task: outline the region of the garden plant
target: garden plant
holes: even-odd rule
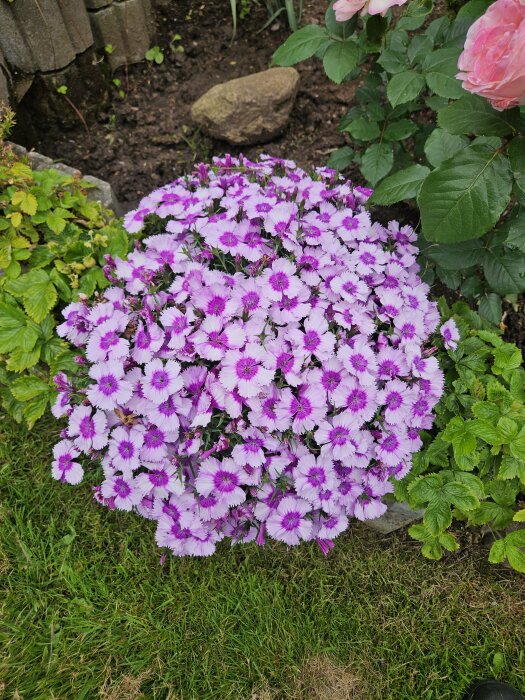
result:
[[[0,313],[0,392],[4,409],[19,421],[24,419],[30,428],[56,397],[52,377],[60,370],[74,371],[74,356],[67,344],[55,334],[56,316],[65,305],[80,296],[87,298],[108,285],[103,269],[105,255],[125,256],[128,250],[128,236],[114,214],[95,202],[86,199],[90,184],[52,169],[36,171],[26,162],[16,157],[8,145],[0,139]],[[10,116],[6,114],[3,121],[6,131],[10,125]]]
[[[341,170],[353,163],[375,191],[369,202],[386,205],[408,200],[417,206],[421,219],[420,247],[427,269],[425,279],[431,283],[435,277],[477,304],[482,317],[497,325],[502,316],[502,296],[515,302],[515,295],[525,291],[525,115],[519,105],[525,101],[525,7],[520,0],[469,0],[453,18],[444,15],[428,21],[433,8],[432,0],[369,0],[340,0],[328,8],[324,26],[310,24],[296,31],[273,55],[274,64],[291,65],[315,55],[322,60],[328,78],[337,83],[359,77],[363,81],[357,89],[355,103],[342,119],[338,128],[351,136],[352,148],[346,146],[333,154],[330,163]]]

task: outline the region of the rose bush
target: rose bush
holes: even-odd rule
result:
[[[208,555],[222,538],[263,543],[266,536],[292,545],[315,538],[325,552],[351,518],[372,519],[386,511],[381,498],[411,469],[411,455],[420,448],[419,430],[433,425],[432,409],[442,394],[443,376],[427,340],[439,323],[439,314],[418,274],[414,231],[393,221],[386,227],[372,221],[364,206],[371,190],[352,186],[330,169],[319,169],[309,176],[291,162],[263,157],[260,163],[226,157],[150,194],[124,219],[129,233],[141,231],[142,242],[127,260],[110,261],[106,271],[114,283],[91,305],[82,300],[67,307],[58,333],[80,348],[79,373],[70,379],[62,373],[57,379],[59,396],[53,413],[68,416],[68,425],[54,451],[53,476],[67,483],[80,483],[87,463],[77,460],[82,453],[101,466],[95,498],[111,508],[132,510],[157,521],[157,543],[178,555]],[[455,345],[454,325],[442,329],[448,346]]]
[[[486,98],[495,109],[501,110],[525,104],[525,3],[520,0],[496,0],[478,20],[473,23],[467,34],[463,52],[457,63],[461,72],[456,76],[463,81],[463,89]]]

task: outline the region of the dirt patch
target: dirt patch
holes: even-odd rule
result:
[[[177,0],[157,9],[158,34],[156,41],[164,53],[164,62],[160,65],[142,64],[119,70],[112,77],[121,81],[120,87],[115,86],[110,109],[101,112],[97,118],[86,118],[89,132],[85,131],[80,121],[71,131],[38,130],[38,125],[15,132],[15,139],[42,152],[110,182],[123,205],[130,209],[144,194],[190,170],[194,162],[227,152],[236,153],[240,150],[205,137],[191,124],[190,105],[208,89],[217,83],[266,69],[275,50],[289,34],[283,20],[273,23],[271,27],[257,34],[268,18],[262,3],[251,3],[250,15],[240,22],[236,37],[232,42],[230,3],[213,0]],[[288,129],[281,137],[264,146],[242,148],[245,154],[252,158],[263,152],[294,159],[304,167],[324,164],[331,151],[344,144],[344,137],[336,131],[337,123],[353,98],[355,87],[351,84],[338,86],[327,80],[320,61],[312,60],[300,65],[301,85]],[[304,4],[304,22],[321,21],[326,3],[316,0],[307,0]]]
[[[300,697],[309,700],[367,700],[366,686],[362,679],[349,667],[343,667],[336,664],[329,658],[324,655],[307,660],[302,669],[299,681]]]
[[[112,678],[109,668],[105,680],[99,691],[99,696],[100,700],[145,700],[146,696],[141,691],[141,686],[150,673],[146,671],[139,674],[137,676],[127,675],[122,676],[118,681],[114,682]]]

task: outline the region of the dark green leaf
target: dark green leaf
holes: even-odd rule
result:
[[[480,315],[494,325],[499,325],[502,317],[502,304],[501,297],[497,294],[491,293],[481,297],[479,304],[479,311]]]
[[[337,41],[331,44],[326,51],[323,58],[323,67],[328,77],[337,84],[341,83],[348,74],[356,67],[359,57],[359,49],[357,45],[354,41],[348,40],[346,41]]]
[[[429,240],[451,243],[480,237],[492,228],[509,202],[512,183],[507,157],[480,146],[471,146],[464,149],[451,159],[445,161],[427,177],[419,193],[418,202],[421,212],[423,234]]]
[[[348,167],[353,160],[354,154],[351,148],[347,146],[343,146],[332,153],[329,158],[327,164],[328,167],[341,171]]]
[[[326,29],[318,25],[309,25],[300,29],[289,36],[285,43],[280,46],[273,55],[272,61],[273,65],[290,66],[307,59],[311,57],[326,43],[328,36]]]
[[[423,76],[415,71],[409,70],[393,76],[389,82],[387,88],[387,95],[390,102],[393,107],[400,105],[416,98],[419,94],[425,83]]]
[[[447,270],[464,270],[482,263],[486,251],[478,239],[455,244],[442,244],[429,246],[426,250],[426,255],[436,262],[441,267]]]
[[[369,201],[378,204],[387,205],[407,199],[412,198],[416,196],[423,181],[430,172],[430,170],[424,166],[418,165],[413,165],[386,178],[378,185]]]
[[[392,122],[387,125],[382,136],[387,140],[398,141],[408,138],[418,131],[418,126],[414,121],[407,119],[401,119],[401,120]]]
[[[438,112],[438,125],[450,133],[455,134],[469,134],[493,136],[505,136],[514,132],[517,127],[519,116],[518,110],[507,110],[503,112],[498,112],[491,107],[486,100],[475,95],[465,95]]]
[[[522,192],[525,192],[525,136],[521,136],[513,139],[508,146],[508,154],[511,167],[517,186]]]
[[[390,172],[393,166],[393,151],[391,145],[385,143],[379,144],[374,144],[367,148],[362,157],[361,166],[361,170],[363,175],[373,186]]]
[[[507,294],[515,293],[519,293],[525,290],[525,256],[522,254],[517,255],[516,252],[506,252],[501,248],[487,250],[484,259],[484,272],[487,282],[494,291],[503,296]]]
[[[380,136],[380,130],[377,122],[373,121],[365,117],[361,117],[352,122],[344,129],[355,139],[365,141],[373,140]]]

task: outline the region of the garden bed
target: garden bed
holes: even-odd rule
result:
[[[182,0],[158,8],[158,44],[165,54],[162,65],[144,63],[117,71],[113,77],[120,79],[122,85],[113,89],[110,107],[100,113],[97,122],[88,122],[89,134],[80,123],[73,131],[48,130],[33,134],[17,134],[25,143],[50,156],[110,182],[122,204],[129,209],[150,190],[188,171],[194,163],[226,152],[237,153],[241,150],[251,158],[263,152],[296,160],[303,167],[324,164],[330,153],[344,143],[344,137],[336,132],[336,125],[352,99],[355,87],[352,83],[339,86],[327,82],[321,62],[314,60],[298,67],[302,79],[289,128],[281,137],[266,145],[240,149],[205,138],[191,124],[190,109],[193,102],[215,84],[266,69],[273,53],[289,33],[283,19],[257,35],[267,19],[266,10],[252,2],[250,15],[239,23],[237,34],[233,40],[229,2]],[[307,0],[304,12],[305,23],[314,20],[321,21],[324,14],[324,3]],[[125,92],[123,99],[118,96],[118,88]],[[173,35],[180,35],[181,39],[174,42]]]

